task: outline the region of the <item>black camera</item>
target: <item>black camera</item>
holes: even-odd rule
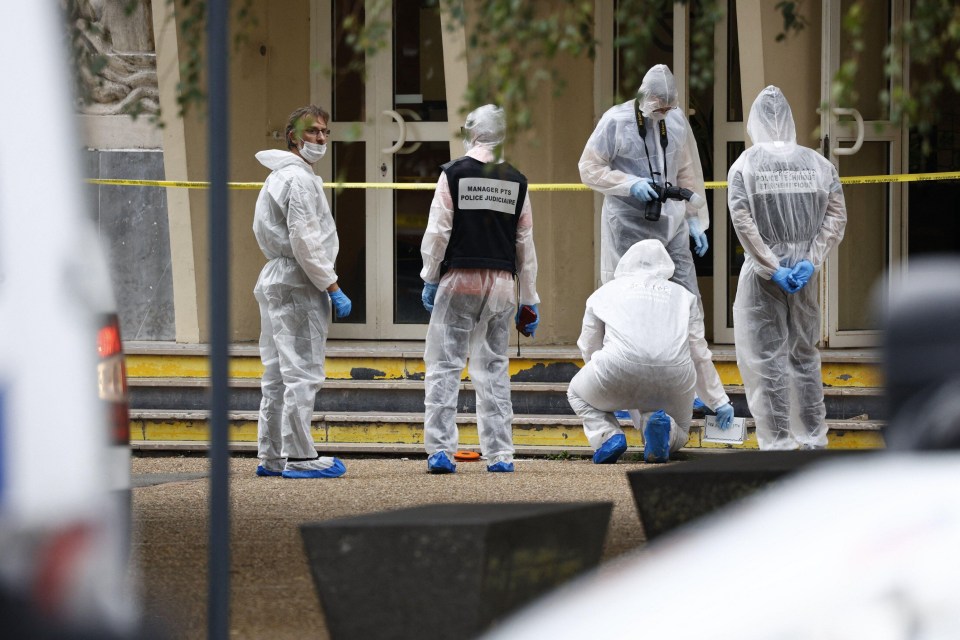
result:
[[[662,186],[654,182],[650,184],[659,197],[645,203],[644,214],[645,219],[651,221],[657,221],[661,218],[662,204],[669,199],[674,200],[682,200],[689,201],[695,198],[694,202],[701,199],[699,195],[689,189],[679,187],[667,182]]]

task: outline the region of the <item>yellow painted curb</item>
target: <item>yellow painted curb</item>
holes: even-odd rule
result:
[[[326,378],[333,380],[399,380],[422,379],[425,375],[425,365],[422,359],[398,355],[394,357],[384,356],[364,358],[358,357],[327,357],[325,364]],[[144,355],[136,354],[126,356],[128,378],[209,378],[209,361],[205,355]],[[822,376],[825,386],[841,388],[880,388],[883,384],[880,365],[869,363],[825,363],[822,367]],[[581,368],[584,364],[578,359],[559,359],[513,358],[508,365],[511,379],[526,373],[533,379],[540,377],[541,371],[556,366]],[[258,356],[233,356],[229,362],[229,375],[233,378],[259,379],[264,371]],[[719,361],[714,364],[724,385],[743,386],[742,378],[735,362]],[[465,368],[460,377],[464,380],[469,380],[469,371]]]
[[[312,432],[314,441],[319,444],[423,444],[423,424],[415,422],[339,422],[314,422]],[[191,442],[209,440],[208,421],[200,419],[133,419],[131,423],[131,439],[145,441]],[[513,427],[513,443],[518,446],[590,447],[581,427],[570,425],[536,425],[520,424]],[[876,449],[885,447],[883,435],[878,431],[866,431],[840,428],[828,431],[828,447],[832,449]],[[701,427],[693,426],[690,433],[686,448],[721,449],[758,449],[755,431],[750,429],[744,444],[731,445],[703,442]],[[229,438],[231,442],[257,442],[257,423],[253,420],[233,420],[230,424]],[[479,445],[476,423],[458,424],[461,445],[470,446]],[[624,430],[629,447],[643,448],[643,440],[641,431],[629,427]]]
[[[878,388],[883,386],[881,365],[877,364],[849,363],[827,363],[822,365],[822,377],[825,385],[833,387]]]

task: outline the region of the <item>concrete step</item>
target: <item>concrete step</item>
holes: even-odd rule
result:
[[[371,447],[384,452],[394,447],[422,448],[424,378],[423,342],[330,341],[327,348],[326,381],[315,406],[315,439],[324,446],[361,451]],[[135,447],[206,447],[209,374],[207,345],[182,345],[170,343],[125,343],[131,398],[131,424]],[[583,364],[575,346],[523,346],[520,357],[510,352],[511,394],[516,415],[514,431],[516,445],[549,453],[551,447],[590,453],[579,422],[566,401],[566,386]],[[882,446],[881,428],[884,411],[877,352],[869,350],[823,350],[822,355],[825,394],[832,446],[869,447]],[[230,378],[231,438],[237,447],[256,443],[256,414],[260,400],[259,381],[263,371],[256,344],[230,345]],[[714,363],[739,416],[749,416],[733,346],[714,346]],[[466,370],[461,381],[458,409],[462,443],[476,443],[475,392]],[[691,432],[691,446],[717,446],[699,442],[699,420]],[[629,430],[628,441],[635,447],[641,445],[639,433]],[[743,447],[756,447],[753,430]]]
[[[423,413],[398,412],[316,412],[313,417],[313,435],[320,451],[362,452],[372,447],[423,446]],[[133,409],[131,413],[131,444],[134,449],[155,449],[165,446],[176,449],[187,446],[204,448],[209,440],[208,412],[202,410],[180,411],[147,411]],[[583,433],[581,421],[575,416],[516,414],[513,421],[513,436],[516,447],[536,447],[558,448],[562,451],[589,451],[589,445]],[[828,420],[830,448],[883,448],[883,423],[875,420],[850,419],[846,420]],[[230,427],[229,439],[235,446],[247,442],[255,448],[257,437],[257,411],[233,411],[229,413]],[[702,420],[694,420],[686,447],[701,449],[757,448],[754,423],[747,419],[748,437],[742,445],[729,445],[704,442],[702,438]],[[475,414],[461,413],[457,418],[461,444],[468,448],[478,444]],[[642,433],[632,428],[631,420],[622,420],[629,446],[639,451],[642,447]],[[168,443],[182,443],[174,447]]]
[[[314,410],[321,412],[424,412],[424,382],[420,380],[327,380],[317,398]],[[141,410],[200,410],[208,407],[209,378],[149,378],[130,378],[130,407]],[[574,415],[566,397],[568,383],[564,382],[512,382],[511,396],[516,414]],[[885,405],[881,389],[858,387],[826,387],[824,391],[828,419],[847,419],[863,416],[873,419],[884,419]],[[261,396],[258,378],[234,378],[229,380],[230,396],[230,409],[237,411],[256,411],[259,407]],[[457,411],[471,413],[476,411],[475,386],[469,381],[462,381]],[[739,415],[750,416],[742,385],[726,385],[725,389]]]
[[[335,380],[375,381],[398,380],[422,380],[425,373],[423,358],[423,342],[329,341],[326,355],[326,372],[328,383]],[[209,376],[207,345],[183,345],[174,343],[128,342],[125,344],[128,378],[204,378]],[[520,357],[511,351],[509,368],[512,382],[568,382],[584,364],[576,346],[523,346]],[[878,388],[882,386],[879,367],[880,357],[875,350],[849,349],[827,349],[821,351],[823,381],[826,388]],[[256,344],[245,343],[230,345],[229,375],[234,378],[260,379],[263,371]],[[733,347],[729,345],[712,345],[714,362],[724,385],[742,385]]]

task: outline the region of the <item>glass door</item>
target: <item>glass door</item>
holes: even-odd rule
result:
[[[863,12],[865,48],[860,54],[861,67],[854,80],[854,89],[859,97],[851,104],[837,104],[832,100],[831,83],[841,61],[851,53],[849,40],[841,38],[842,18],[855,0],[823,0],[823,30],[821,102],[829,107],[821,109],[822,151],[837,167],[841,177],[900,174],[903,167],[902,128],[889,121],[889,110],[876,99],[881,90],[890,90],[881,62],[885,48],[890,45],[892,32],[902,19],[902,0],[886,0],[869,12]],[[901,218],[903,187],[897,183],[843,185],[848,217],[844,240],[831,253],[821,277],[821,304],[825,306],[824,340],[832,347],[876,346],[879,342],[879,333],[872,325],[870,316],[872,290],[889,266],[897,262],[901,254]]]
[[[452,143],[459,126],[459,109],[448,107],[447,75],[460,72],[458,60],[443,45],[452,38],[445,31],[439,6],[429,0],[396,0],[389,4],[348,0],[313,0],[311,7],[314,70],[312,80],[312,98],[331,112],[331,148],[318,169],[324,180],[367,183],[367,189],[327,190],[338,229],[341,250],[336,264],[341,285],[354,302],[354,311],[348,319],[335,321],[330,334],[332,338],[373,339],[423,339],[429,317],[420,302],[420,242],[426,225],[433,191],[383,188],[388,183],[435,185],[442,165],[451,158]],[[343,23],[348,19],[359,22],[376,20],[391,26],[383,36],[386,45],[375,56],[358,55],[347,43]],[[367,9],[390,12],[371,16]]]
[[[596,81],[599,88],[595,108],[598,119],[608,107],[634,97],[647,70],[658,63],[668,65],[675,76],[680,107],[686,114],[695,138],[705,179],[710,182],[719,173],[725,179],[726,155],[717,155],[715,141],[719,137],[735,135],[742,138],[742,126],[728,126],[726,110],[717,108],[717,100],[726,100],[726,73],[716,72],[716,83],[699,89],[690,88],[689,76],[691,44],[690,30],[704,11],[708,10],[700,0],[674,4],[673,11],[657,15],[649,20],[644,16],[620,15],[620,0],[607,1],[599,0],[595,4],[599,40]],[[716,305],[714,277],[720,243],[725,236],[717,226],[723,222],[717,215],[718,205],[725,208],[725,197],[711,198],[708,191],[711,225],[707,232],[711,249],[703,258],[693,255],[706,320],[705,327],[707,340],[716,341],[723,337],[721,324],[711,323]],[[651,44],[642,56],[619,44],[624,33],[645,27],[651,31]],[[726,20],[715,26],[717,47],[725,39]],[[599,238],[601,195],[595,198],[596,219],[595,234]],[[722,52],[714,59],[715,69],[728,70]],[[739,76],[729,81],[737,91],[735,100],[739,102]],[[599,286],[599,241],[595,264],[597,286]],[[736,0],[728,0],[732,7]],[[732,343],[732,328],[729,339]]]
[[[714,43],[714,62],[715,78],[713,99],[714,125],[712,143],[713,154],[712,175],[705,172],[705,179],[720,182],[726,181],[728,170],[746,148],[739,47],[739,27],[744,21],[738,19],[736,0],[728,0],[723,15],[715,28]],[[733,308],[741,266],[744,262],[744,251],[730,221],[726,189],[715,189],[707,193],[711,206],[713,238],[711,244],[713,269],[716,276],[713,282],[713,342],[720,344],[734,344]]]

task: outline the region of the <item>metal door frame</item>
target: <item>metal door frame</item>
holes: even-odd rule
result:
[[[403,131],[406,143],[447,141],[451,146],[451,158],[459,154],[455,148],[459,122],[449,118],[458,118],[467,74],[465,58],[462,54],[465,40],[462,26],[441,10],[448,122],[428,122],[406,121],[401,125],[396,118],[404,118],[393,105],[393,43],[392,29],[387,30],[384,46],[376,55],[367,57],[365,90],[366,122],[332,122],[331,142],[362,141],[366,143],[365,180],[369,183],[389,183],[394,181],[395,154],[401,145],[396,144]],[[365,263],[367,281],[366,294],[367,322],[360,324],[332,323],[329,337],[339,339],[421,340],[426,336],[427,324],[400,324],[394,322],[394,292],[393,285],[395,256],[393,190],[384,188],[372,188],[365,191],[367,249]],[[311,0],[311,58],[310,97],[315,104],[332,105],[332,77],[323,70],[332,67],[332,0]],[[332,178],[332,154],[327,154],[318,164],[318,173],[326,179]],[[333,193],[327,189],[328,199]]]
[[[821,136],[828,136],[830,148],[827,157],[839,169],[839,155],[853,155],[863,142],[886,142],[890,144],[888,159],[890,173],[898,175],[907,164],[907,149],[903,142],[906,135],[905,126],[895,124],[888,120],[876,121],[863,121],[856,112],[854,123],[838,121],[838,115],[854,115],[855,109],[844,109],[832,103],[831,84],[840,64],[840,43],[842,18],[841,0],[822,0],[821,104],[829,105],[830,109],[821,109]],[[823,318],[821,339],[832,348],[877,346],[882,338],[878,329],[839,330],[839,298],[841,294],[839,278],[839,247],[834,247],[827,260],[820,279],[820,296]],[[905,253],[905,233],[906,188],[901,183],[888,183],[889,208],[885,220],[888,236],[887,263],[889,268],[896,269]],[[909,0],[888,0],[891,13],[891,36],[909,10]],[[855,282],[852,286],[869,286],[869,283]],[[856,238],[846,237],[843,242],[855,242]]]

